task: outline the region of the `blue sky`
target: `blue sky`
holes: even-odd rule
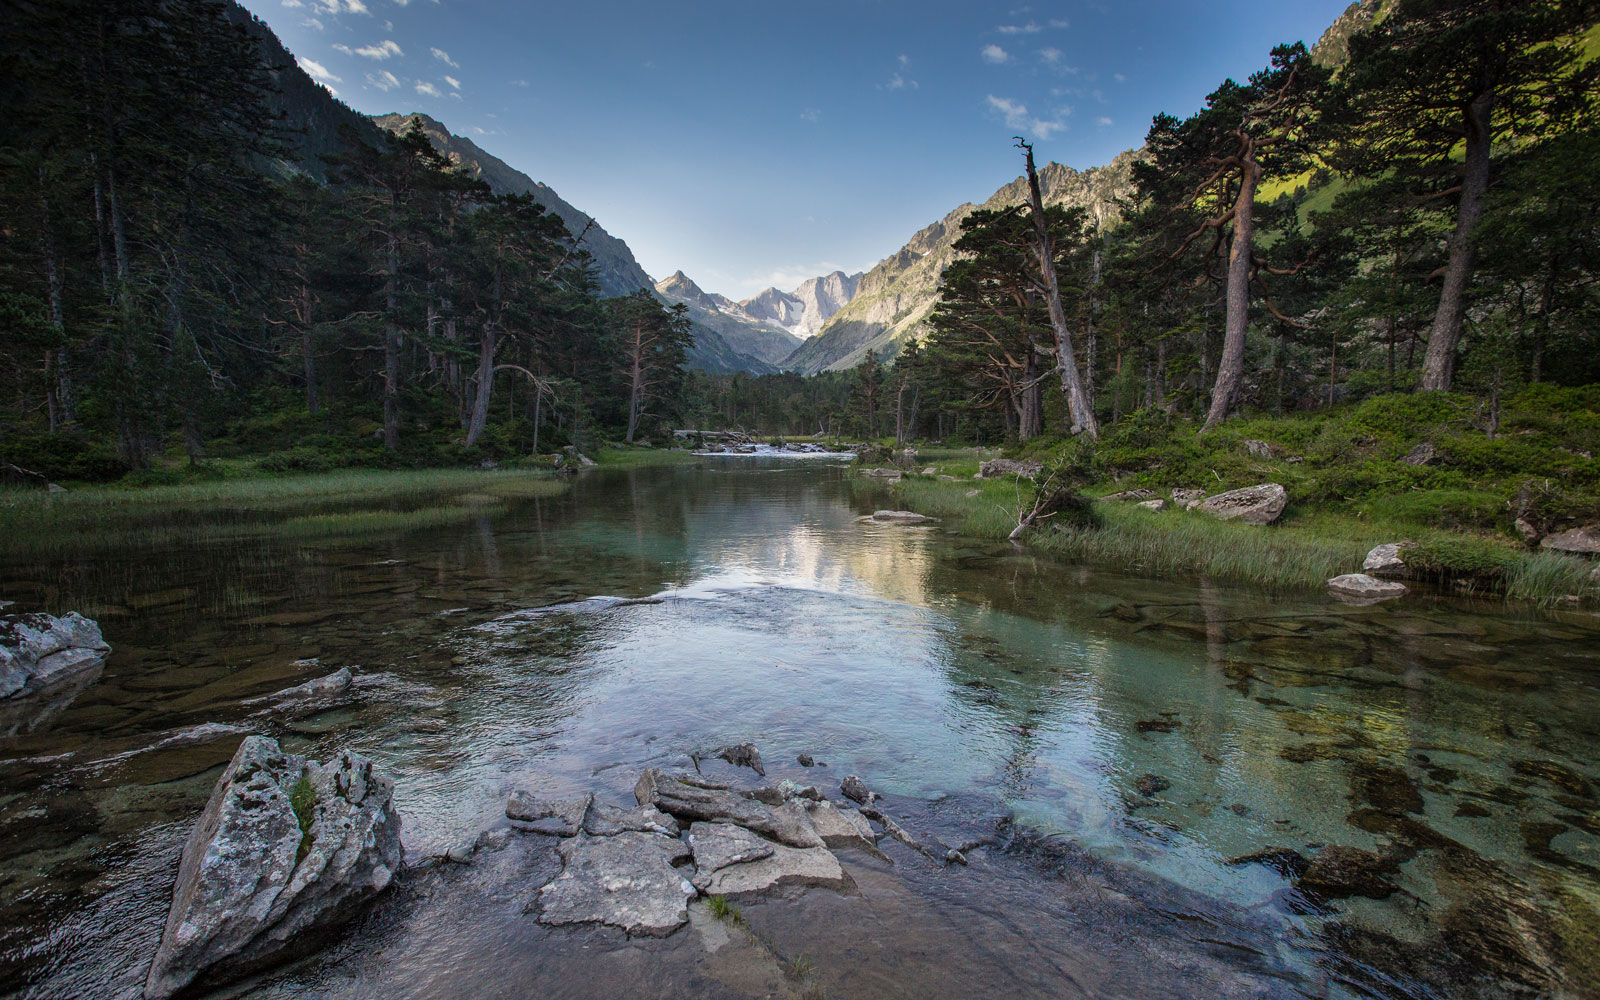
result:
[[[1022,171],[1009,137],[1025,133],[1043,159],[1089,168],[1141,143],[1154,113],[1188,114],[1224,77],[1243,77],[1264,64],[1273,43],[1315,38],[1344,8],[1346,0],[1055,2],[1024,5],[926,2],[783,3],[758,0],[681,4],[572,0],[559,4],[507,0],[242,0],[271,26],[306,68],[355,109],[367,113],[423,111],[555,190],[629,244],[646,270],[658,279],[680,268],[707,289],[742,299],[772,284],[784,289],[836,268],[861,271],[899,248],[913,233],[964,201],[980,201]]]

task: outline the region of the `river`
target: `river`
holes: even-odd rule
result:
[[[860,516],[885,503],[831,462],[712,457],[694,465],[586,473],[557,498],[523,499],[415,529],[319,539],[179,531],[20,559],[0,554],[0,594],[27,610],[80,610],[100,621],[114,650],[100,678],[53,714],[0,741],[0,993],[38,998],[136,996],[166,915],[181,844],[240,737],[170,740],[208,722],[264,732],[319,760],[347,747],[369,755],[394,776],[408,860],[437,855],[499,821],[512,787],[584,788],[622,804],[644,766],[677,767],[726,743],[755,742],[770,772],[835,791],[844,774],[865,777],[907,827],[946,845],[972,845],[967,866],[944,867],[885,843],[891,861],[841,853],[855,889],[791,894],[746,906],[747,932],[705,921],[660,941],[542,927],[524,910],[551,869],[531,855],[415,870],[362,922],[307,960],[244,987],[259,997],[658,996],[1388,996],[1600,995],[1600,630],[1593,615],[1522,612],[1499,603],[1424,596],[1369,606],[1073,566],[933,527],[862,523]],[[1307,898],[1292,877],[1329,844],[1379,853],[1384,898]],[[351,698],[312,715],[268,711],[250,700],[347,666],[357,675]]]

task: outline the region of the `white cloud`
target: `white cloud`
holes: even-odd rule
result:
[[[426,81],[417,81],[415,84],[415,89],[417,93],[435,97],[442,96],[441,92],[433,83]]]
[[[897,55],[897,62],[900,68],[905,69],[909,68],[911,61],[908,55],[904,54]]]
[[[381,91],[386,91],[399,87],[402,82],[392,73],[386,70],[373,74],[366,74],[367,83]]]
[[[297,57],[298,65],[312,78],[324,84],[342,82],[342,78],[332,73],[321,64],[306,57]]]
[[[1106,116],[1102,116],[1096,119],[1096,124],[1102,127],[1110,126],[1114,124],[1113,119]]]
[[[996,30],[1001,33],[1010,35],[1023,34],[1034,34],[1043,30],[1038,24],[1030,21],[1024,24],[1018,25],[1004,25],[998,26]]]
[[[1018,101],[989,94],[987,98],[987,103],[991,111],[999,115],[1008,127],[1026,132],[1040,140],[1048,140],[1057,133],[1066,130],[1065,116],[1070,113],[1070,109],[1058,109],[1054,118],[1048,120],[1031,115],[1026,105]]]
[[[1127,79],[1126,75],[1121,73],[1116,73],[1112,76],[1117,83],[1124,83]]]
[[[1065,19],[1051,19],[1048,23],[1050,28],[1057,29],[1065,29],[1070,27],[1070,22]]]
[[[527,88],[529,85],[529,81],[525,79],[519,79],[510,81],[512,85]]]
[[[822,113],[820,109],[809,107],[803,110],[799,116],[803,121],[816,122],[820,120]]]
[[[456,90],[459,90],[461,86],[460,81],[456,78],[445,74],[444,79],[450,86]]]
[[[304,3],[300,0],[282,0],[282,6],[291,9],[304,8]]]
[[[301,27],[308,27],[320,32],[324,30],[324,23],[318,18],[313,17],[305,19],[301,23]]]
[[[893,91],[906,89],[915,90],[919,88],[919,84],[916,80],[907,78],[897,71],[891,77],[887,84],[882,85],[882,89]]]
[[[1063,54],[1059,49],[1052,47],[1047,47],[1039,51],[1040,58],[1045,62],[1052,65],[1058,64]]]
[[[357,14],[366,14],[370,13],[363,0],[309,0],[309,6],[314,13],[326,16],[337,16],[344,13]],[[291,8],[307,7],[305,0],[283,0],[283,6]]]
[[[391,39],[354,49],[342,44],[333,45],[335,49],[346,54],[358,55],[363,57],[381,61],[396,56],[402,56],[403,52],[399,45]]]
[[[454,68],[460,68],[459,63],[453,60],[447,52],[437,47],[433,47],[430,52],[434,58],[441,61]]]
[[[983,47],[980,54],[984,61],[995,65],[1006,63],[1011,57],[1007,51],[998,45],[992,43]]]

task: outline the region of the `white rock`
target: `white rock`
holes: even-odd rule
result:
[[[1140,508],[1159,511],[1165,509],[1168,503],[1165,500],[1157,498],[1140,502],[1134,505]]]
[[[1392,581],[1381,580],[1370,575],[1357,573],[1338,576],[1327,581],[1327,586],[1337,593],[1352,597],[1368,599],[1385,599],[1403,596],[1409,589],[1403,584]]]
[[[1265,483],[1208,497],[1194,504],[1190,508],[1222,520],[1236,519],[1248,524],[1265,525],[1277,520],[1287,505],[1287,493],[1282,485],[1274,483]]]
[[[687,902],[697,892],[673,864],[689,855],[682,841],[651,832],[623,832],[610,836],[594,837],[584,833],[560,843],[559,852],[564,864],[562,872],[538,891],[539,922],[550,925],[597,923],[618,927],[630,935],[667,936],[688,921]]]
[[[1408,568],[1403,557],[1403,550],[1415,547],[1415,542],[1388,543],[1377,546],[1370,550],[1364,561],[1363,568],[1367,573],[1382,577],[1402,577],[1407,574]]]

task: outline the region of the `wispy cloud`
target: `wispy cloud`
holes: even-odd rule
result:
[[[908,71],[912,61],[905,53],[897,56],[896,63],[899,69],[892,73],[888,81],[878,85],[878,89],[890,91],[915,90],[919,88],[919,84],[917,80],[909,76]]]
[[[1036,34],[1043,30],[1039,24],[1030,21],[1024,24],[1001,25],[997,27],[997,31],[1002,34],[1014,35],[1021,34]]]
[[[821,110],[813,107],[807,107],[800,113],[799,117],[803,120],[810,122],[818,122],[822,116]]]
[[[305,0],[283,0],[283,6],[292,9],[308,7],[316,14],[335,17],[345,13],[366,15],[371,13],[362,0]]]
[[[392,40],[384,41],[353,49],[346,45],[335,43],[334,48],[341,52],[380,61],[404,54],[400,46]]]
[[[439,97],[443,95],[433,83],[426,81],[417,81],[415,84],[415,89],[417,93],[435,97]]]
[[[1096,121],[1096,125],[1103,127],[1112,126],[1114,123],[1113,119],[1107,116],[1100,116]]]
[[[982,59],[986,62],[997,65],[1006,63],[1011,59],[1011,55],[1003,48],[996,44],[991,43],[984,46],[980,52]]]
[[[366,74],[366,80],[369,85],[385,92],[400,86],[402,82],[392,73],[384,69],[375,74],[371,73]]]
[[[332,73],[320,63],[305,57],[297,57],[297,62],[302,69],[315,80],[327,86],[332,83],[342,82],[342,78]]]
[[[454,68],[460,68],[459,63],[452,59],[448,52],[434,46],[430,51],[434,58],[445,63]]]
[[[1064,119],[1071,109],[1059,109],[1053,118],[1046,119],[1030,114],[1028,107],[1019,101],[990,94],[987,98],[987,104],[990,110],[1000,116],[1008,127],[1025,132],[1041,140],[1048,140],[1056,134],[1065,130],[1067,126]]]
[[[461,86],[460,82],[457,78],[445,74],[444,79],[450,86],[456,90],[460,90]]]

